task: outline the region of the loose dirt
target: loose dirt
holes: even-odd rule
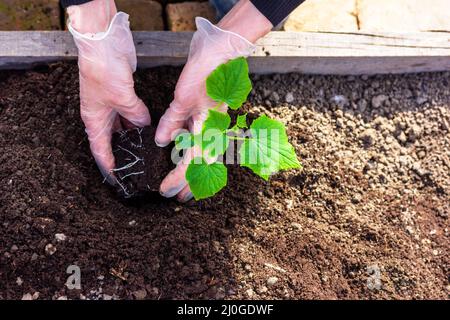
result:
[[[167,299],[171,298],[219,299],[257,298],[294,299],[314,298],[325,299],[449,298],[448,224],[450,183],[450,73],[365,77],[306,76],[295,74],[253,77],[254,89],[244,109],[252,115],[266,114],[287,124],[289,136],[304,166],[304,170],[283,172],[266,183],[243,168],[229,167],[229,185],[215,197],[204,201],[182,204],[156,196],[134,201],[121,202],[114,189],[107,187],[95,166],[79,115],[78,81],[77,66],[70,64],[57,64],[31,71],[0,72],[0,298],[55,299]],[[150,108],[155,120],[170,103],[179,68],[160,68],[138,72],[135,77],[138,94]],[[81,289],[69,289],[65,286],[68,266],[78,266],[81,272]]]
[[[156,126],[149,126],[144,128],[138,128],[120,131],[113,135],[112,144],[113,152],[116,162],[116,168],[114,173],[118,195],[126,199],[138,197],[152,197],[157,195],[151,193],[158,193],[160,184],[164,178],[175,166],[171,160],[171,156],[172,144],[162,149],[155,144],[155,140]],[[154,118],[154,122],[159,120]]]

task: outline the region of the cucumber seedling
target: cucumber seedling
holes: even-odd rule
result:
[[[240,166],[249,168],[257,175],[267,181],[271,175],[283,170],[292,169],[301,167],[293,146],[289,143],[285,126],[280,122],[263,115],[254,120],[248,128],[246,114],[237,115],[236,123],[232,126],[230,114],[218,111],[219,107],[225,104],[233,110],[238,110],[245,101],[252,88],[248,73],[248,65],[245,58],[240,57],[219,66],[209,75],[206,81],[206,90],[209,97],[218,104],[208,111],[208,115],[203,125],[201,133],[194,135],[190,133],[181,133],[175,140],[175,145],[178,150],[194,147],[201,150],[201,155],[191,160],[186,171],[186,179],[196,200],[207,198],[214,195],[227,185],[227,168],[218,158],[224,155],[233,140],[238,144],[238,157]]]

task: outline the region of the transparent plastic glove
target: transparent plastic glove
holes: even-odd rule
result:
[[[202,125],[207,116],[208,110],[217,104],[206,95],[206,79],[211,72],[221,64],[238,57],[250,55],[254,50],[254,45],[243,37],[235,33],[223,30],[212,24],[207,19],[197,17],[196,21],[197,29],[193,37],[187,62],[181,74],[175,89],[174,99],[159,122],[155,138],[158,146],[165,146],[170,143],[183,128],[187,128],[195,134],[201,132]],[[178,163],[176,168],[163,180],[160,189],[161,194],[166,197],[172,197],[178,194],[178,201],[188,201],[192,196],[185,178],[186,169],[193,157],[200,154],[199,150],[189,149],[183,160]],[[227,111],[227,105],[221,106],[221,111]]]
[[[103,175],[113,184],[114,179],[110,175],[115,164],[111,146],[111,137],[113,132],[121,129],[123,124],[127,127],[135,126],[142,127],[150,124],[150,117],[147,106],[135,95],[133,73],[136,69],[137,62],[135,49],[129,25],[128,15],[120,11],[113,18],[108,28],[105,32],[93,34],[81,34],[69,23],[69,30],[73,36],[79,55],[78,59],[80,82],[80,107],[81,117],[86,127],[86,132],[89,138],[91,151]]]

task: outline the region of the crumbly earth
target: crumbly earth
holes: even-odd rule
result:
[[[125,199],[130,199],[138,197],[154,197],[158,195],[160,185],[164,178],[175,166],[171,160],[171,155],[172,145],[162,148],[158,147],[155,142],[156,126],[148,126],[143,128],[135,128],[126,130],[122,130],[113,134],[112,141],[112,147],[116,165],[114,172],[114,179],[116,182],[116,188],[119,196]],[[153,122],[158,121],[156,118]]]
[[[261,298],[290,299],[400,299],[449,298],[448,224],[450,183],[450,73],[364,77],[307,76],[298,74],[254,76],[254,89],[244,110],[252,114],[266,114],[286,123],[291,141],[304,165],[304,170],[283,172],[266,183],[245,169],[230,167],[229,185],[213,199],[185,204],[155,198],[123,203],[103,181],[89,152],[88,143],[79,117],[77,67],[71,64],[57,64],[31,71],[0,72],[0,298],[55,299],[172,299],[176,298],[215,299]],[[155,114],[159,114],[169,105],[179,69],[160,68],[137,72],[136,77],[137,92]],[[67,267],[77,265],[81,272],[81,289],[66,288]]]

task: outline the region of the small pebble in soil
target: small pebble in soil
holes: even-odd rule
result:
[[[263,294],[267,292],[268,292],[268,288],[266,286],[262,286],[258,288],[257,291],[258,294]]]
[[[134,226],[138,223],[134,220],[128,222],[129,226]]]
[[[226,297],[226,293],[224,288],[223,287],[219,287],[218,289],[217,287],[217,292],[215,296],[215,299],[218,300],[222,300]]]
[[[278,266],[274,265],[270,263],[264,263],[264,266],[271,269],[284,273],[288,272],[284,269]]]
[[[295,229],[299,230],[300,232],[302,229],[302,228],[301,224],[294,222],[290,224],[292,225],[291,226]]]
[[[409,141],[411,142],[415,142],[421,136],[422,132],[423,131],[421,127],[416,125],[412,125],[406,132]]]
[[[33,294],[27,293],[23,295],[21,300],[33,300],[32,295]]]
[[[371,102],[373,107],[377,109],[381,107],[383,104],[388,98],[386,95],[380,94],[382,95],[378,95],[372,98]]]
[[[413,234],[415,233],[413,227],[409,226],[406,226],[406,229],[408,233],[412,235]]]
[[[285,97],[285,101],[288,103],[292,103],[294,101],[294,97],[292,93],[293,92],[288,92]]]
[[[276,277],[269,277],[267,280],[267,284],[269,287],[274,285],[278,282],[278,278]]]
[[[133,292],[133,296],[138,300],[142,300],[146,298],[147,294],[147,291],[145,289],[141,289]]]
[[[61,233],[57,233],[56,235],[55,233],[55,238],[58,242],[62,242],[66,240],[67,238],[67,236],[65,234]]]
[[[398,134],[397,138],[400,143],[405,143],[407,142],[407,138],[404,132],[402,130],[399,135]]]
[[[292,209],[294,204],[294,200],[290,199],[286,199],[285,202],[286,200],[286,205],[287,209]]]
[[[337,105],[342,108],[348,105],[348,98],[343,95],[334,95],[330,100],[331,102],[336,104]]]
[[[57,250],[55,246],[52,244],[50,243],[45,246],[45,253],[48,255],[53,255],[56,251]]]
[[[360,203],[362,199],[362,195],[358,194],[356,194],[352,197],[351,201],[355,204]]]
[[[271,97],[272,101],[276,103],[278,103],[280,99],[279,95],[278,93],[274,91],[273,93],[272,91]]]
[[[147,289],[150,294],[156,297],[159,296],[159,289],[156,287],[151,287]]]
[[[248,298],[252,298],[254,295],[254,290],[250,288],[251,289],[247,289],[246,292],[245,292]]]
[[[419,159],[423,159],[426,155],[426,152],[423,150],[421,150],[416,153],[416,154]]]
[[[376,140],[376,130],[372,129],[367,129],[360,135],[360,139],[363,143],[365,147],[369,147],[373,145]]]
[[[17,285],[20,286],[23,284],[23,281],[21,277],[17,277],[16,282]]]
[[[367,101],[364,99],[362,99],[358,101],[357,106],[359,112],[362,113],[366,110],[367,106]]]
[[[38,299],[40,294],[39,292],[36,292],[32,294],[31,293],[27,293],[22,296],[22,300],[36,300]]]
[[[428,98],[426,97],[419,97],[416,99],[416,103],[419,105],[421,105],[428,101]]]

